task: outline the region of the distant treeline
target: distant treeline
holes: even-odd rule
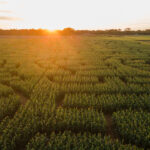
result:
[[[37,36],[37,35],[41,36],[54,35],[52,34],[65,35],[150,35],[150,29],[142,30],[136,30],[136,31],[129,29],[131,28],[127,28],[124,30],[118,29],[102,30],[76,30],[72,28],[65,28],[62,30],[57,30],[54,32],[44,29],[22,29],[18,30],[16,29],[6,30],[0,29],[0,35],[19,35],[23,36],[30,35]]]

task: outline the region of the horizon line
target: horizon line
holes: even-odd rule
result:
[[[5,28],[1,27],[3,28],[0,27],[0,30],[43,30],[52,31],[56,31],[63,30],[67,28],[70,28],[76,31],[82,31],[86,30],[91,31],[104,31],[111,30],[126,31],[124,30],[128,29],[132,31],[139,31],[137,30],[143,31],[150,30],[150,26],[149,28],[137,29],[133,29],[132,27],[118,28],[113,28],[99,29],[86,29],[88,28],[82,29],[76,29],[72,27],[67,27],[60,29],[55,29],[41,28]]]

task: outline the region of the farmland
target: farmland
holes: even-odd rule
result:
[[[139,150],[150,149],[150,41],[150,36],[73,36],[25,37],[21,38],[17,37],[0,37],[0,149],[3,150],[92,150]]]

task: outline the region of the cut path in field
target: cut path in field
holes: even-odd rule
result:
[[[22,105],[25,105],[26,103],[29,99],[29,97],[28,97],[18,90],[17,90],[8,84],[4,83],[2,83],[2,84],[12,88],[15,94],[19,96],[20,101]]]
[[[22,105],[25,105],[26,103],[29,99],[20,92],[15,90],[16,95],[18,95],[20,99]]]
[[[26,103],[29,99],[29,97],[28,97],[24,94],[18,90],[14,89],[15,88],[11,87],[14,91],[16,95],[18,95],[20,99],[21,104],[23,105],[27,104]]]
[[[134,143],[128,142],[127,142],[119,137],[119,135],[115,132],[115,128],[113,124],[112,115],[112,114],[107,113],[109,114],[104,114],[106,121],[106,134],[108,137],[109,135],[112,141],[113,141],[117,140],[121,142],[121,143],[125,145],[130,144],[132,145]],[[139,148],[143,148],[141,146],[135,145]]]
[[[56,98],[55,102],[56,100],[56,106],[57,108],[62,105],[63,101],[65,97],[65,93],[64,92],[60,92]]]
[[[105,115],[106,123],[106,135],[110,136],[112,139],[113,140],[118,139],[117,135],[115,133],[113,125],[112,114],[105,114],[104,117]]]
[[[66,71],[68,71],[72,74],[70,75],[75,75],[76,74],[76,70],[74,70],[63,65],[58,65],[59,68],[65,70]]]
[[[143,42],[150,42],[150,40],[138,40],[136,41]]]

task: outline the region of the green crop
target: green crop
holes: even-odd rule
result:
[[[150,36],[121,36],[77,35],[75,36],[57,36],[43,37],[39,36],[13,37],[0,37],[0,150],[48,150],[50,149],[59,150],[134,150],[143,149],[148,150],[150,147],[150,57]]]

